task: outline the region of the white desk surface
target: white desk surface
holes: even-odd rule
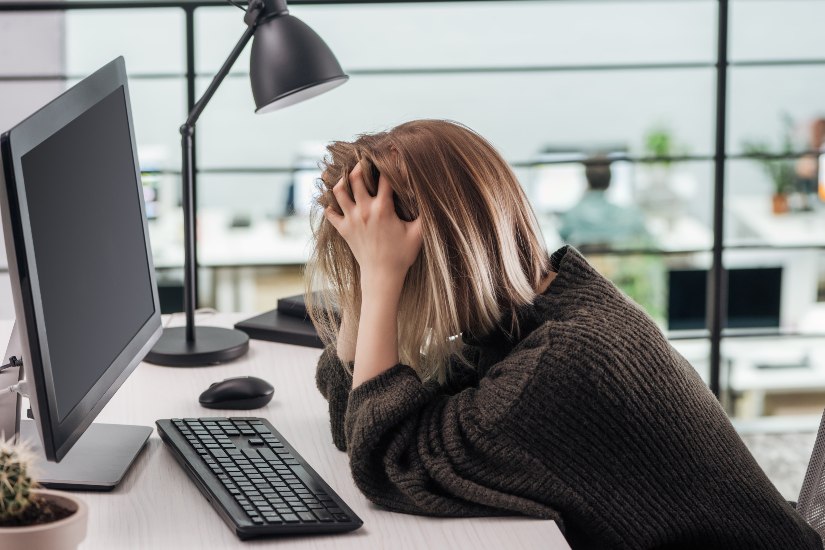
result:
[[[224,416],[261,416],[267,418],[364,521],[362,528],[348,534],[265,539],[241,542],[224,523],[173,458],[155,432],[120,486],[110,493],[78,493],[89,506],[88,535],[81,550],[103,550],[134,549],[171,550],[269,547],[359,549],[488,548],[570,550],[555,522],[521,517],[495,518],[432,518],[388,512],[373,505],[358,491],[350,475],[347,455],[333,447],[330,431],[327,404],[314,385],[315,366],[321,350],[252,340],[248,355],[227,365],[197,368],[169,368],[142,363],[99,415],[98,422],[139,424],[154,427],[154,421],[161,418],[218,416],[222,412],[201,408],[197,396],[213,382],[234,376],[253,375],[268,380],[275,388],[275,398],[264,408],[251,411],[227,411]],[[227,326],[249,315],[199,315],[199,325]],[[180,324],[183,315],[177,315],[171,325]],[[3,335],[11,332],[3,325]]]
[[[818,246],[825,245],[825,216],[821,210],[817,210],[809,212],[795,212],[776,215],[772,213],[770,197],[766,196],[750,197],[741,196],[729,201],[729,207],[734,218],[747,228],[763,243],[774,246]]]

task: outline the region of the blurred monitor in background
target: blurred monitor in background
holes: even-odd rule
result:
[[[725,326],[729,328],[780,328],[782,283],[782,266],[728,269],[727,317]],[[668,330],[697,330],[706,329],[707,289],[708,271],[703,269],[673,269],[668,272]]]
[[[317,192],[316,190],[317,182],[321,176],[320,162],[326,153],[326,144],[322,142],[306,142],[301,144],[298,154],[293,164],[292,178],[288,187],[285,212],[285,216],[289,217],[293,216],[308,217],[311,210],[311,206]]]
[[[150,220],[157,219],[159,215],[159,194],[160,186],[159,177],[157,173],[146,171],[140,172],[146,211],[146,217]]]

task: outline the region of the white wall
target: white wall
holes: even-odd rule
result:
[[[3,13],[0,17],[0,75],[28,76],[35,75],[61,75],[64,71],[64,17],[62,13]],[[65,90],[65,84],[61,81],[22,81],[0,82],[0,133],[7,130]],[[14,312],[7,270],[7,264],[2,238],[0,238],[0,291],[0,319],[14,319]]]

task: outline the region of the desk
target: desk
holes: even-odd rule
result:
[[[785,246],[825,246],[825,216],[821,210],[817,210],[809,212],[795,212],[776,215],[772,213],[770,197],[762,195],[758,196],[737,196],[728,201],[733,220],[739,223],[742,235],[741,240],[755,239],[758,244],[763,243],[772,246],[780,247]]]
[[[825,392],[825,336],[764,336],[766,337],[724,338],[722,346],[722,391],[731,391],[736,400],[729,411],[734,425],[740,433],[816,431],[821,417],[821,397]],[[707,383],[709,367],[708,360],[709,342],[705,339],[671,341],[672,345],[689,361]],[[782,395],[786,401],[785,410],[780,412],[766,410],[766,403]],[[788,412],[787,402],[799,408],[799,412]],[[807,402],[797,403],[791,399],[798,396],[806,398]]]
[[[226,416],[265,416],[365,522],[359,530],[344,535],[308,536],[256,540],[242,543],[228,528],[175,461],[155,432],[120,486],[111,493],[78,493],[89,506],[88,536],[81,550],[172,550],[242,548],[283,548],[390,549],[458,548],[487,549],[569,549],[555,522],[522,517],[502,518],[431,518],[387,512],[371,504],[355,487],[350,474],[347,455],[335,448],[331,440],[327,404],[315,387],[314,371],[321,350],[253,340],[248,355],[231,364],[199,368],[170,368],[141,363],[98,417],[99,422],[140,424],[153,427],[157,418],[216,416],[221,414],[199,406],[198,396],[210,383],[234,376],[253,375],[268,380],[275,388],[275,397],[266,408],[250,411],[227,411]],[[199,315],[199,323],[226,327],[250,315]],[[182,321],[182,314],[172,320]]]

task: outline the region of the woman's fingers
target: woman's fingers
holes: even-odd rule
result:
[[[353,191],[353,195],[356,203],[361,203],[365,205],[370,197],[365,185],[362,175],[363,173],[362,164],[359,162],[351,172],[349,178],[351,187]]]
[[[392,187],[385,176],[381,174],[377,183],[377,192],[376,197],[380,200],[384,202],[392,203],[392,199],[393,193]]]
[[[341,223],[343,222],[344,216],[336,212],[332,206],[328,206],[323,210],[324,215],[331,225],[340,233],[341,231]]]
[[[352,208],[355,204],[347,192],[345,186],[343,177],[335,185],[332,190],[335,197],[344,214]]]

